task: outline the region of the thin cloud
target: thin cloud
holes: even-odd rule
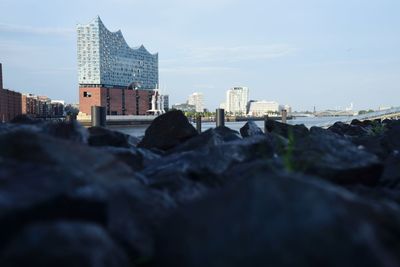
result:
[[[194,60],[204,62],[215,62],[219,61],[230,62],[249,61],[256,60],[262,60],[279,58],[287,56],[293,53],[298,49],[290,45],[283,44],[283,45],[277,44],[279,45],[260,45],[238,46],[229,47],[225,46],[204,47],[196,48],[190,48],[186,49],[186,53]]]
[[[17,33],[31,34],[38,35],[56,35],[68,37],[72,36],[74,34],[75,30],[71,28],[59,28],[39,27],[35,27],[24,25],[20,25],[10,24],[0,23],[0,32]]]
[[[204,66],[192,67],[187,67],[181,66],[183,67],[170,67],[160,68],[160,73],[179,74],[193,75],[202,74],[218,73],[225,72],[223,73],[229,72],[233,72],[237,70],[236,68],[228,67],[218,67],[212,66],[208,67]]]

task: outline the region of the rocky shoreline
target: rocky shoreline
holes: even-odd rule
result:
[[[140,266],[381,266],[400,267],[400,121],[354,121],[350,124],[337,123],[328,129],[314,127],[308,130],[304,125],[293,126],[268,120],[266,135],[252,122],[247,123],[239,133],[223,126],[199,134],[180,111],[171,111],[155,119],[141,139],[103,128],[85,128],[76,122],[42,122],[23,117],[16,118],[11,124],[0,124],[0,266],[107,266],[111,267]]]

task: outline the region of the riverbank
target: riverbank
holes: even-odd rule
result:
[[[252,121],[237,131],[225,127],[213,128],[199,134],[181,112],[173,111],[156,118],[141,139],[105,128],[94,127],[86,129],[76,122],[46,122],[18,118],[13,123],[0,125],[0,266],[125,266],[343,266],[396,266],[400,265],[400,161],[400,121],[354,121],[350,124],[337,123],[328,129],[268,121],[265,133]]]

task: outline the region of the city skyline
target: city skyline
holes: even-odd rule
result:
[[[166,3],[159,1],[147,2],[119,0],[115,2],[100,1],[72,2],[66,4],[50,1],[18,1],[3,0],[0,4],[0,8],[3,12],[0,22],[0,61],[8,66],[4,74],[4,87],[24,92],[47,95],[52,98],[61,98],[69,102],[78,102],[75,26],[100,15],[112,31],[122,30],[129,44],[146,45],[150,50],[160,52],[160,78],[161,88],[167,88],[171,103],[183,102],[189,93],[195,90],[203,92],[207,97],[206,108],[215,109],[223,99],[227,88],[244,85],[251,89],[251,99],[272,99],[292,105],[295,110],[312,110],[315,105],[319,110],[342,106],[354,101],[355,109],[376,108],[380,106],[399,106],[400,92],[400,51],[399,18],[396,11],[400,9],[400,2],[387,0],[367,3],[360,1],[301,1],[266,1],[261,3],[254,1],[195,1],[187,2],[176,0]],[[132,10],[140,10],[134,13],[136,19],[131,19]],[[29,12],[33,8],[39,12]]]

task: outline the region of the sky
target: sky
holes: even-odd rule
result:
[[[202,0],[67,0],[0,0],[0,61],[3,65],[4,86],[14,90],[48,96],[53,99],[62,99],[70,103],[78,103],[78,80],[77,69],[76,24],[87,24],[98,15],[109,30],[114,31],[121,30],[128,44],[133,47],[143,44],[151,53],[159,52],[160,85],[164,92],[170,94],[170,104],[185,102],[192,92],[203,92],[206,107],[212,110],[225,100],[225,91],[234,86],[248,86],[251,100],[267,100],[291,105],[294,110],[318,110],[344,108],[354,102],[355,109],[377,108],[381,106],[400,106],[400,1],[396,0]]]

